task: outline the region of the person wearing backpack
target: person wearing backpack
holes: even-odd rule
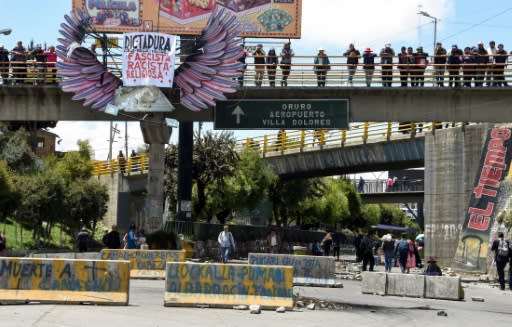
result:
[[[396,249],[395,250],[395,254],[398,254],[401,273],[405,273],[409,254],[409,249],[408,236],[406,233],[402,233],[400,239],[397,243]]]
[[[385,261],[385,271],[390,273],[393,265],[393,262],[395,246],[395,240],[393,240],[392,235],[388,233],[382,237],[382,248],[384,253]]]
[[[504,239],[504,235],[501,231],[498,234],[498,239],[494,240],[492,245],[491,250],[495,252],[495,259],[497,272],[501,290],[505,290],[504,269],[511,256],[511,252],[510,245],[509,241]],[[512,291],[512,283],[509,279],[509,286]]]
[[[373,251],[375,246],[375,242],[373,238],[372,237],[372,231],[368,230],[367,234],[362,237],[360,244],[360,252],[362,256],[363,265],[362,266],[362,271],[366,271],[367,269],[368,263],[369,265],[369,271],[373,271],[374,269],[374,265],[375,261]]]

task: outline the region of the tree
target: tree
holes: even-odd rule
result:
[[[222,189],[218,188],[213,184],[207,187],[207,194],[210,196],[206,206],[218,205],[216,209],[209,209],[210,213],[220,209],[227,208],[233,210],[238,210],[246,208],[253,209],[262,201],[268,197],[269,188],[277,182],[277,176],[269,165],[265,163],[258,152],[245,150],[239,154],[239,160],[235,166],[234,175],[226,177],[224,180]]]
[[[16,209],[19,204],[20,198],[20,194],[17,192],[14,181],[14,174],[10,171],[8,166],[6,162],[0,160],[0,220],[4,220],[6,216],[11,215]]]
[[[303,209],[300,202],[309,199],[313,199],[321,197],[324,193],[324,188],[325,186],[322,179],[318,178],[312,178],[310,179],[280,180],[270,189],[269,195],[273,205],[273,219],[275,219],[277,225],[287,226],[290,221],[297,220],[296,223],[300,226],[303,215]],[[271,220],[268,224],[272,224]]]
[[[23,128],[20,129],[15,132],[9,132],[7,128],[3,124],[0,128],[0,160],[4,160],[12,171],[25,173],[31,170],[35,164],[36,158],[35,154],[32,151],[27,143],[27,134]]]
[[[212,213],[204,211],[207,202],[206,191],[207,187],[213,184],[220,189],[225,186],[225,178],[234,175],[236,164],[240,158],[234,148],[236,140],[233,138],[233,134],[229,132],[222,132],[216,135],[211,131],[207,131],[203,136],[195,135],[196,141],[194,145],[193,160],[193,178],[196,182],[197,200],[194,204],[194,211],[197,216],[205,215],[209,216]]]

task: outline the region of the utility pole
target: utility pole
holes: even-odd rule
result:
[[[117,128],[117,123],[114,127],[113,125],[113,121],[110,121],[110,126],[109,150],[108,161],[109,159],[109,164],[110,166],[110,162],[113,158],[113,151],[112,147],[114,142],[117,142],[113,139],[115,139],[115,135],[120,132]]]
[[[127,121],[125,121],[125,156],[128,160],[129,155],[128,150],[128,128]]]

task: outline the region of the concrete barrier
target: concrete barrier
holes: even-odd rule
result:
[[[104,249],[99,253],[102,260],[128,260],[130,263],[130,277],[133,278],[149,279],[158,278],[165,279],[166,262],[183,262],[186,260],[185,251],[173,250],[134,250],[122,249],[118,250],[110,249]]]
[[[464,299],[464,292],[461,285],[461,281],[460,277],[437,276],[431,276],[411,274],[382,273],[372,272],[363,272],[361,289],[363,294],[369,294],[390,295],[412,297],[422,297],[435,299],[456,300],[460,300]]]
[[[0,261],[0,303],[24,303],[35,302],[60,304],[58,303],[74,304],[83,303],[117,305],[127,305],[129,300],[129,261],[50,259],[3,257]]]
[[[362,280],[361,287],[362,293],[367,294],[374,294],[383,295],[387,294],[387,273],[383,272],[373,272],[363,271],[362,274]]]
[[[190,306],[205,305],[213,307],[230,307],[234,305],[242,305],[259,304],[262,308],[271,309],[281,306],[291,309],[293,305],[293,267],[253,265],[225,264],[183,263],[167,262],[164,302],[164,306]]]
[[[293,266],[294,270],[293,275],[293,285],[325,286],[332,287],[337,286],[335,278],[335,264],[334,257],[311,256],[299,255],[275,254],[249,253],[249,264],[268,265],[272,265]]]
[[[438,299],[455,300],[459,300],[464,299],[464,294],[463,290],[461,286],[461,281],[460,277],[436,276],[425,276],[425,297],[428,298]]]
[[[392,273],[387,273],[387,295],[403,296],[410,297],[424,297],[425,291],[425,275],[408,274]]]

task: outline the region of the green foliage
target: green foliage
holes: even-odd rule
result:
[[[93,169],[93,165],[91,161],[91,148],[88,141],[82,141],[78,140],[77,145],[79,146],[79,150],[66,153],[62,159],[55,162],[55,168],[58,172],[67,182],[71,182],[77,179],[87,179],[91,178]]]
[[[23,128],[18,130],[15,132],[9,132],[7,128],[2,125],[0,128],[0,159],[6,162],[10,169],[22,173],[30,171],[33,167],[35,163],[36,157],[27,143],[27,139],[28,135]]]
[[[18,205],[20,200],[20,193],[16,189],[14,181],[14,175],[9,169],[5,161],[0,160],[0,220],[6,219],[4,218],[10,215],[14,212]]]
[[[221,203],[220,208],[229,208],[234,210],[238,210],[246,208],[252,209],[268,196],[268,189],[277,182],[277,176],[269,165],[265,163],[258,153],[253,151],[244,151],[240,153],[240,159],[236,165],[236,169],[233,176],[226,177],[224,181],[224,188],[221,192],[213,187],[206,187],[211,200],[207,202],[210,206],[214,203]]]
[[[382,214],[380,205],[376,204],[367,204],[369,205],[364,205],[362,208],[361,216],[364,221],[365,221],[365,225],[362,230],[367,230],[370,226],[378,224],[381,222],[381,216]]]

